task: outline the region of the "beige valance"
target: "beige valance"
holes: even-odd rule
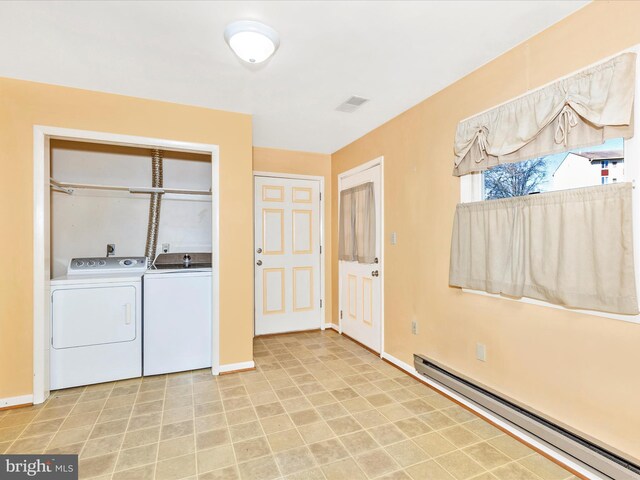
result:
[[[455,157],[453,174],[457,176],[485,170],[498,164],[516,162],[576,148],[604,143],[608,139],[622,137],[630,139],[633,135],[632,115],[635,84],[636,53],[625,53],[570,77],[566,78],[463,122],[458,125],[454,143]]]
[[[449,285],[517,297],[527,297],[569,307],[625,314],[638,314],[633,251],[631,183],[616,184],[567,190],[523,197],[459,204],[456,211],[452,238]]]
[[[340,191],[339,234],[339,260],[352,261],[369,264],[374,262],[376,254],[376,220],[375,207],[374,186],[371,181],[357,186]]]

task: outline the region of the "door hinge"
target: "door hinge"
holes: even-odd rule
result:
[[[322,246],[320,246],[320,254],[322,254]]]
[[[322,199],[322,193],[319,193],[319,197],[321,201]]]
[[[344,311],[340,310],[340,319],[344,318],[343,317],[343,312]]]
[[[323,301],[324,300],[320,299],[320,308],[324,307],[323,306]]]

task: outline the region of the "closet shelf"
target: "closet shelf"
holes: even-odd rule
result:
[[[166,194],[207,195],[212,195],[211,190],[201,190],[174,188],[135,187],[107,185],[90,184],[74,183],[60,182],[50,177],[50,185],[51,189],[72,195],[75,189],[89,189],[100,190],[123,191],[135,194],[149,194],[153,193]]]

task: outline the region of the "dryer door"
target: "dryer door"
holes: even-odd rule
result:
[[[67,289],[57,289],[52,292],[52,347],[56,349],[132,341],[136,338],[136,287],[130,286],[78,287]]]

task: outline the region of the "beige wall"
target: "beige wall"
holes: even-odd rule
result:
[[[332,279],[331,230],[332,220],[331,213],[331,186],[331,155],[276,149],[253,147],[253,167],[254,171],[304,175],[324,176],[324,190],[325,239],[323,247],[325,251],[325,296],[324,301],[327,323],[331,323],[332,301],[332,290],[331,283]]]
[[[358,164],[385,155],[385,351],[410,364],[414,352],[424,353],[445,364],[609,444],[635,458],[640,458],[640,415],[637,408],[640,397],[640,325],[500,299],[479,296],[448,287],[450,237],[455,206],[459,199],[459,180],[451,175],[453,164],[453,137],[458,121],[640,42],[640,2],[594,2],[542,33],[500,57],[341,150],[333,154],[332,189],[337,192],[337,174]],[[476,341],[487,345],[488,358],[485,364],[474,359]],[[333,319],[337,319],[337,269],[333,269],[333,290],[335,301]],[[337,265],[337,224],[333,225],[333,265]],[[387,239],[392,231],[398,232],[398,244],[392,247]],[[419,335],[411,335],[411,319],[419,321]],[[333,195],[333,214],[337,215],[337,195]]]
[[[2,227],[0,238],[0,262],[3,272],[0,288],[0,399],[32,393],[33,235],[33,125],[43,125],[220,145],[220,282],[221,364],[252,360],[253,308],[252,267],[252,136],[251,117],[246,115],[15,80],[0,78],[0,220]]]

